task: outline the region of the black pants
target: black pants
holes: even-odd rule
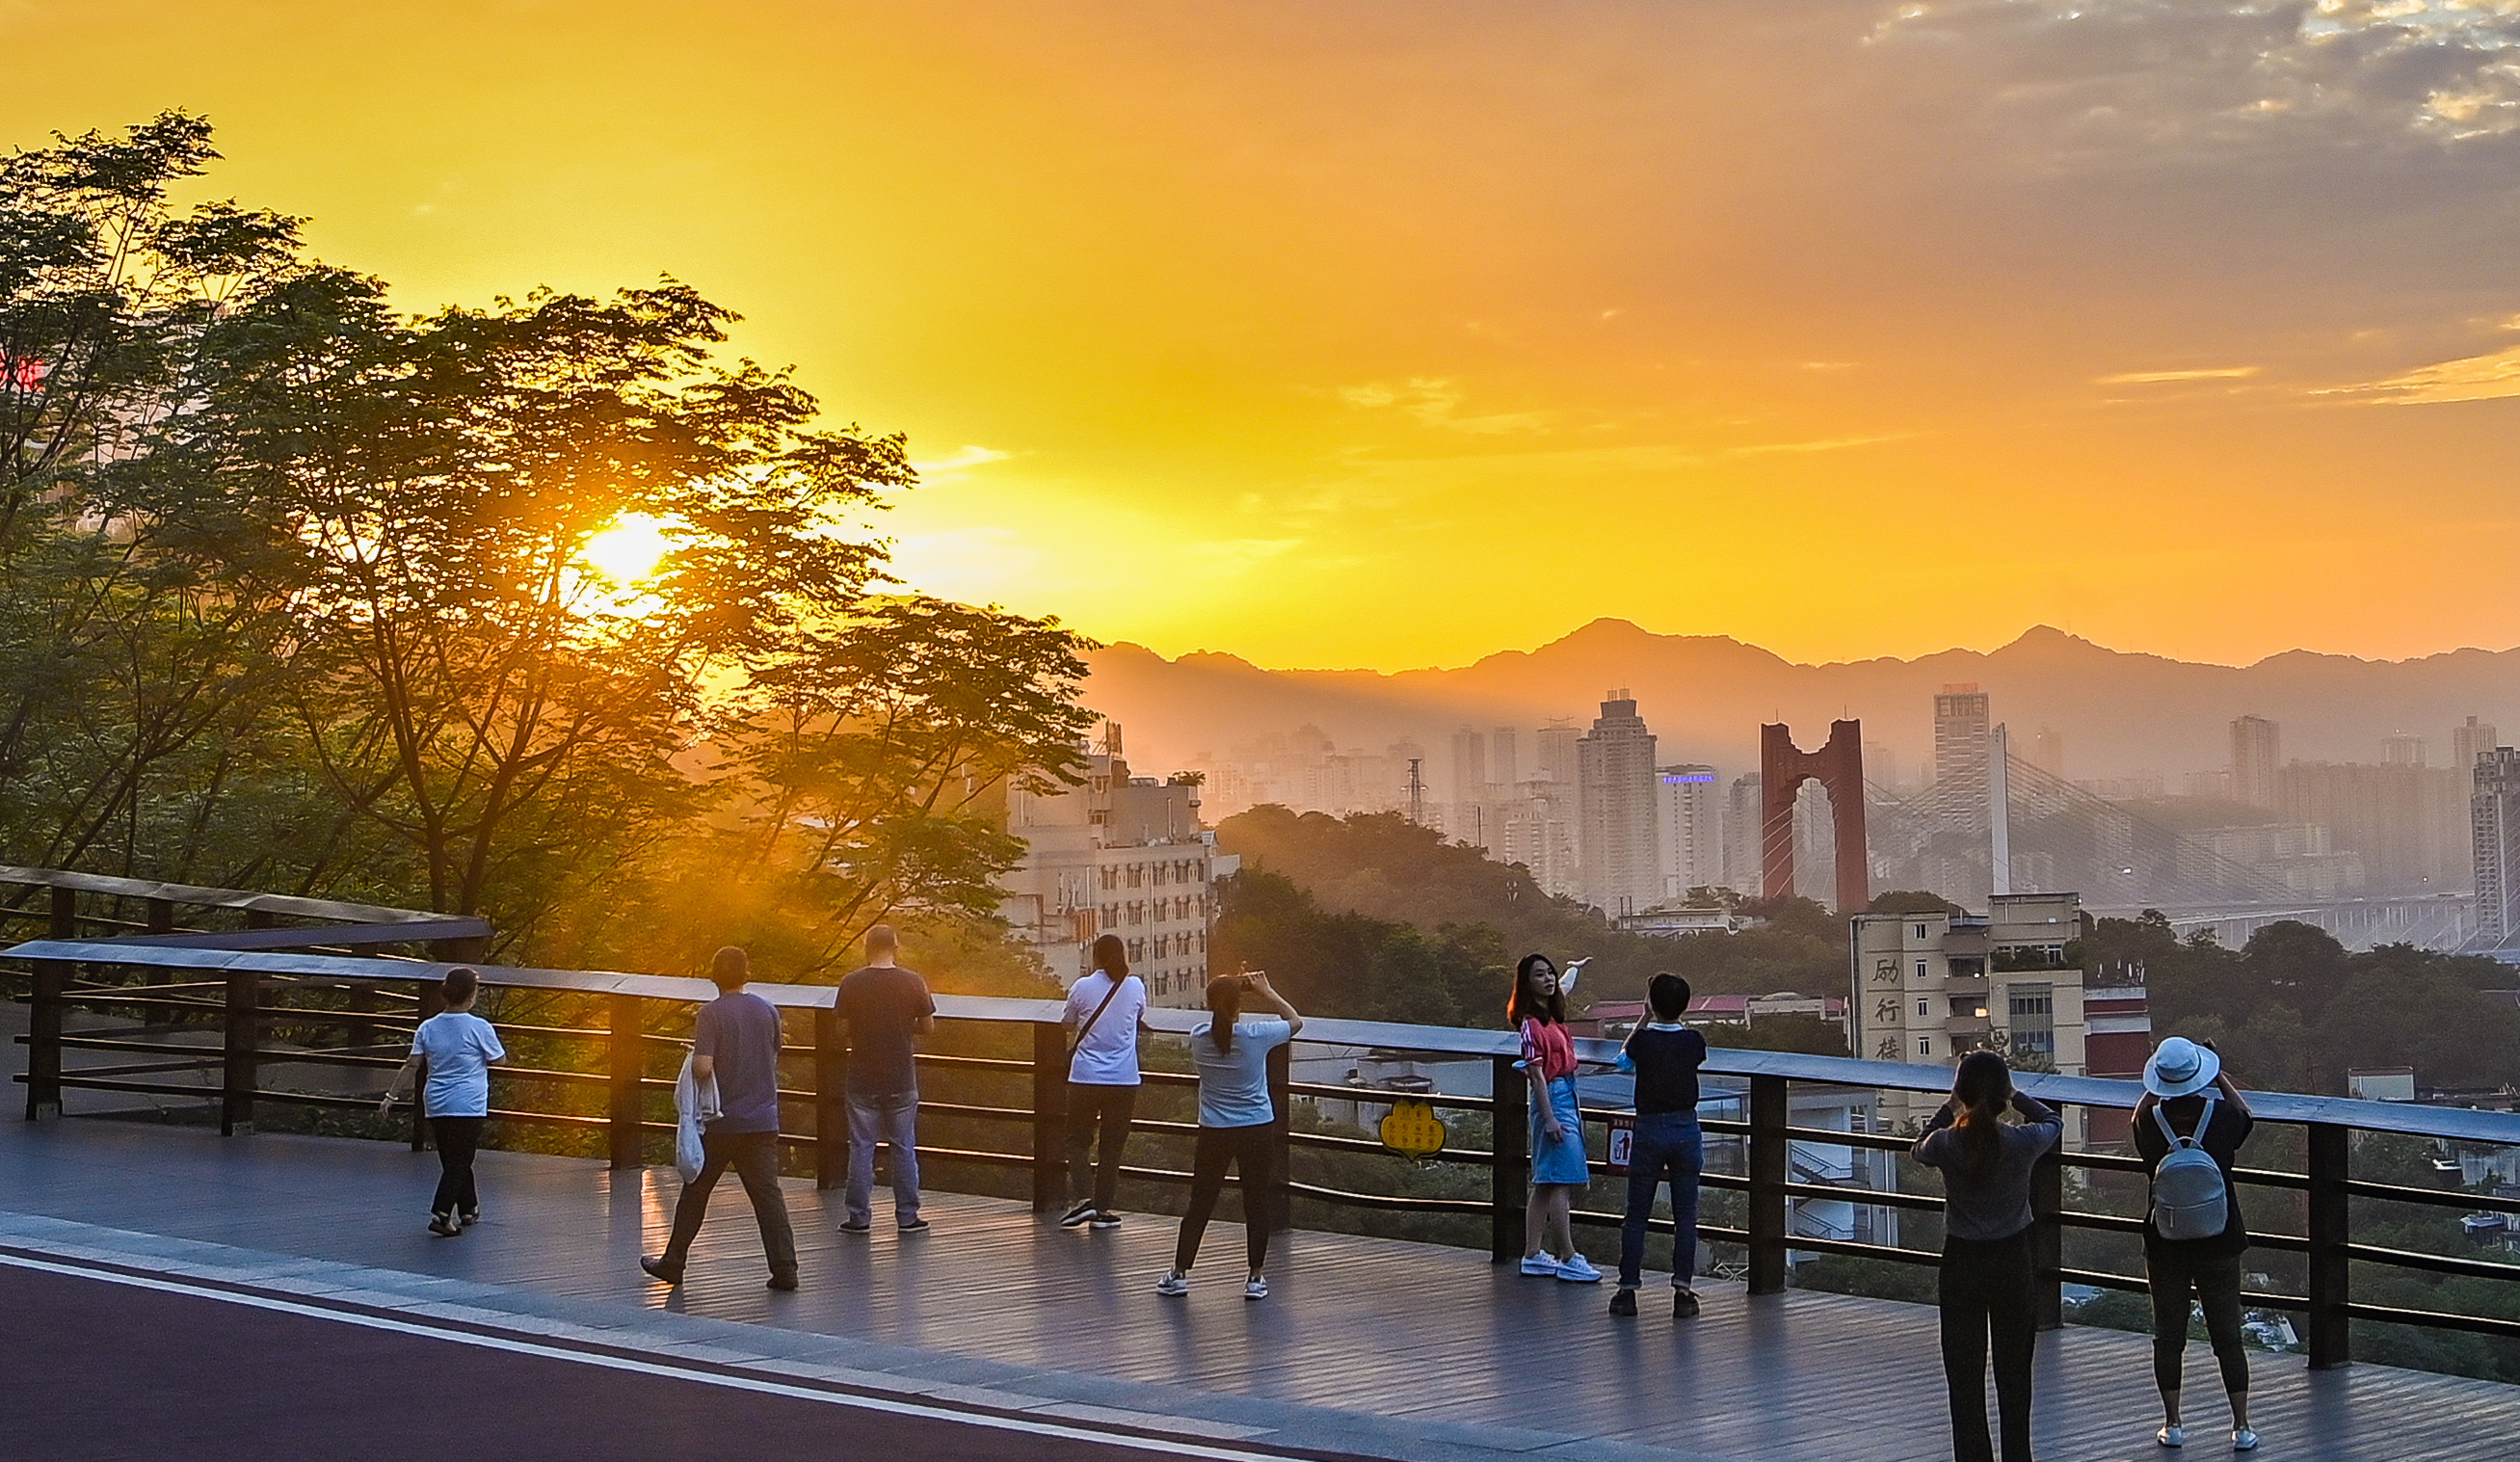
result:
[[[2241,1256],[2204,1256],[2184,1254],[2185,1244],[2148,1245],[2147,1269],[2154,1315],[2154,1361],[2157,1385],[2166,1393],[2181,1389],[2183,1354],[2187,1343],[2191,1291],[2202,1312],[2227,1393],[2245,1394],[2249,1385],[2247,1358],[2241,1331]]]
[[[721,1134],[703,1131],[704,1164],[698,1176],[684,1187],[676,1208],[669,1241],[661,1258],[664,1264],[679,1273],[703,1219],[711,1190],[729,1166],[734,1166],[754,1211],[770,1270],[775,1275],[794,1276],[798,1266],[791,1225],[779,1183],[777,1134],[769,1132]]]
[[[1067,1088],[1066,1165],[1073,1203],[1091,1202],[1098,1211],[1113,1209],[1122,1162],[1122,1153],[1132,1125],[1139,1086],[1133,1085],[1070,1083]],[[1100,1134],[1100,1163],[1093,1162],[1096,1133]]]
[[[477,1212],[479,1207],[473,1172],[474,1160],[485,1119],[478,1117],[431,1117],[429,1120],[442,1171],[431,1205],[431,1213],[442,1215]]]
[[[1177,1242],[1175,1268],[1186,1273],[1193,1264],[1205,1229],[1221,1196],[1229,1163],[1238,1171],[1242,1193],[1248,1268],[1257,1272],[1264,1264],[1269,1240],[1266,1187],[1271,1171],[1271,1123],[1257,1123],[1239,1127],[1200,1127],[1195,1143],[1192,1194]]]
[[[1991,1343],[2004,1462],[2031,1462],[2031,1387],[2035,1338],[2034,1270],[2029,1230],[1990,1243],[1947,1237],[1938,1283],[1941,1348],[1950,1396],[1955,1457],[1960,1462],[1993,1462],[1985,1395],[1985,1376]]]

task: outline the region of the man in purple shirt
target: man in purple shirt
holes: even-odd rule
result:
[[[791,1226],[779,1182],[778,1135],[779,1129],[778,1065],[782,1040],[780,1014],[767,1001],[747,992],[748,959],[743,949],[728,945],[717,952],[710,977],[721,994],[698,1011],[692,1068],[696,1081],[716,1080],[721,1112],[703,1129],[704,1164],[698,1177],[684,1188],[677,1205],[668,1245],[661,1256],[640,1258],[649,1275],[669,1284],[679,1284],[688,1253],[704,1217],[710,1191],[730,1165],[735,1168],[754,1210],[770,1269],[769,1288],[793,1291],[797,1286],[797,1259]]]

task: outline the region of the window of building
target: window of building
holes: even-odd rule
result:
[[[1917,1054],[1921,1057],[1927,1057],[1931,1055],[1930,1038],[1920,1036],[1917,1041]]]
[[[1166,864],[1160,862],[1150,865],[1150,877],[1153,885],[1159,887],[1163,886],[1167,880],[1168,869]]]
[[[1164,935],[1157,935],[1154,940],[1154,956],[1158,961],[1169,957],[1171,950],[1171,937]]]
[[[1916,1002],[1916,1013],[1918,1017],[1923,1018],[1929,1016],[1929,1004],[1925,998],[1918,998]]]
[[[2052,985],[2012,985],[2006,994],[2011,1030],[2011,1043],[2016,1054],[2036,1054],[2052,1058],[2055,1048]]]
[[[1919,923],[1914,926],[1914,937],[1920,941],[1927,937],[1927,928],[1925,924]]]
[[[1128,957],[1133,963],[1143,961],[1146,956],[1146,940],[1142,937],[1129,940],[1127,947]]]
[[[1925,979],[1928,972],[1928,962],[1922,959],[1914,961],[1914,976],[1919,980]]]
[[[1127,906],[1127,923],[1133,926],[1145,923],[1145,914],[1146,904],[1142,901],[1131,901]]]
[[[1140,888],[1144,886],[1145,878],[1145,867],[1140,864],[1130,864],[1127,871],[1127,881],[1130,888]]]
[[[1107,891],[1113,891],[1119,887],[1120,869],[1114,865],[1105,865],[1100,870],[1101,878],[1101,889]]]

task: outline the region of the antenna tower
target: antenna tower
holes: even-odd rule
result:
[[[1412,824],[1423,826],[1423,795],[1425,788],[1420,772],[1422,757],[1411,757],[1408,762],[1409,768],[1409,780],[1407,786],[1409,801],[1409,819]]]

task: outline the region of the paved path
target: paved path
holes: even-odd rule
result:
[[[485,1223],[460,1240],[433,1239],[420,1228],[435,1161],[389,1145],[263,1135],[224,1140],[196,1129],[78,1119],[36,1126],[0,1121],[0,1269],[51,1259],[149,1272],[307,1303],[339,1303],[564,1347],[587,1346],[900,1396],[1117,1429],[1106,1443],[1125,1452],[1157,1431],[1216,1447],[1464,1461],[1512,1454],[1792,1462],[1916,1462],[1950,1455],[1930,1309],[1808,1292],[1751,1301],[1736,1287],[1711,1286],[1702,1318],[1675,1326],[1649,1290],[1643,1318],[1610,1322],[1604,1291],[1523,1279],[1473,1253],[1349,1236],[1298,1232],[1272,1257],[1273,1298],[1246,1304],[1235,1281],[1240,1234],[1219,1224],[1190,1299],[1167,1302],[1149,1291],[1168,1259],[1172,1223],[1140,1217],[1113,1233],[1061,1232],[1013,1204],[938,1193],[923,1236],[876,1235],[835,1235],[836,1198],[791,1183],[806,1287],[796,1296],[768,1293],[748,1211],[730,1180],[680,1291],[651,1284],[634,1267],[638,1252],[659,1246],[676,1183],[667,1170],[614,1174],[590,1162],[484,1153]],[[2365,1366],[2313,1376],[2298,1357],[2255,1356],[2256,1408],[2267,1459],[2480,1459],[2520,1455],[2520,1389]],[[2155,1458],[2148,1342],[2136,1336],[2075,1328],[2042,1340],[2037,1433],[2048,1461]],[[2218,1441],[2219,1401],[2190,1405],[2203,1441]],[[673,1382],[672,1397],[625,1393],[631,1404],[679,1408],[689,1393]],[[40,1352],[31,1363],[71,1378],[85,1367]],[[291,1353],[316,1354],[326,1343],[291,1332]]]

